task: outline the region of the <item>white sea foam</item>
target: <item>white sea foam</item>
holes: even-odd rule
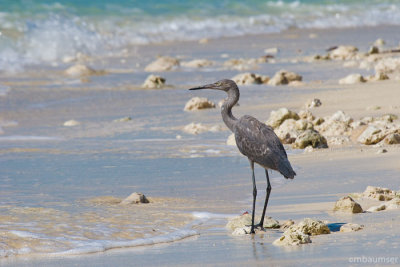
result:
[[[197,231],[190,229],[180,229],[169,233],[157,236],[153,236],[146,238],[140,238],[132,240],[101,240],[82,238],[67,235],[60,237],[54,237],[43,234],[36,234],[28,231],[14,230],[3,233],[7,234],[11,234],[20,238],[27,239],[36,240],[40,242],[48,243],[52,248],[48,253],[35,251],[38,248],[26,246],[19,249],[9,248],[0,248],[0,258],[5,257],[28,254],[46,256],[56,256],[77,255],[101,252],[117,248],[125,248],[151,245],[174,242],[192,236],[198,235]]]
[[[45,16],[32,16],[4,13],[0,16],[0,24],[5,31],[0,37],[0,71],[12,72],[21,70],[25,65],[36,64],[58,64],[64,57],[73,57],[79,52],[90,55],[98,56],[117,55],[121,52],[121,48],[127,45],[179,40],[197,40],[203,38],[215,38],[223,36],[237,36],[246,34],[269,33],[282,31],[291,27],[306,28],[327,28],[369,26],[386,24],[395,25],[400,25],[400,3],[393,1],[369,1],[369,8],[365,9],[362,2],[318,4],[301,1],[268,1],[257,8],[249,5],[250,15],[245,15],[238,11],[225,14],[215,14],[214,8],[210,8],[210,15],[201,14],[194,16],[190,13],[178,13],[174,15],[146,16],[132,9],[130,15],[125,14],[120,16],[105,13],[100,21],[98,17],[82,16],[68,13],[68,8],[54,7],[49,8],[49,13]],[[61,8],[64,12],[57,12]]]
[[[230,214],[222,214],[218,213],[202,212],[192,212],[193,217],[203,220],[216,219],[225,219],[237,216],[238,215]]]
[[[14,135],[12,136],[0,136],[0,142],[3,141],[3,142],[12,141],[60,141],[64,139],[59,137],[40,136],[24,136]]]
[[[76,255],[81,254],[86,254],[90,253],[101,252],[112,249],[117,248],[124,248],[142,246],[160,244],[165,243],[169,243],[183,239],[192,236],[199,234],[196,230],[182,229],[184,230],[179,230],[163,235],[146,238],[142,238],[133,240],[117,241],[105,240],[81,241],[75,242],[75,247],[71,249],[64,251],[50,253],[51,256]]]

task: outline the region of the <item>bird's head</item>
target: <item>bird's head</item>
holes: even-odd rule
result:
[[[227,92],[231,89],[236,89],[238,88],[235,82],[231,80],[227,79],[223,79],[214,83],[201,86],[189,89],[189,90],[193,90],[208,89],[221,90]]]

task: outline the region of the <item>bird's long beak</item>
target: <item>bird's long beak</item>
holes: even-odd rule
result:
[[[193,90],[208,89],[218,89],[215,84],[206,84],[208,85],[199,86],[199,87],[191,88],[188,90]]]

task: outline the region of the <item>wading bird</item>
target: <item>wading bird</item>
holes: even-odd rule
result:
[[[259,121],[255,118],[248,115],[243,116],[239,119],[235,118],[232,113],[232,107],[238,102],[240,94],[239,89],[235,82],[231,80],[225,79],[213,83],[189,89],[189,90],[212,89],[225,91],[228,96],[221,108],[221,114],[224,122],[229,129],[234,133],[237,146],[240,152],[248,158],[252,172],[253,192],[252,220],[251,233],[255,233],[254,228],[259,228],[263,230],[263,226],[265,214],[271,190],[271,187],[268,173],[268,169],[279,171],[286,179],[293,179],[296,174],[293,170],[287,156],[285,149],[277,136],[271,127]],[[258,164],[265,169],[267,182],[266,195],[262,215],[259,224],[254,225],[255,207],[257,192],[254,171],[254,163]]]

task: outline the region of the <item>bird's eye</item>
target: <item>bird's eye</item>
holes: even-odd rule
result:
[[[221,82],[216,82],[215,85],[217,86],[221,86]]]

